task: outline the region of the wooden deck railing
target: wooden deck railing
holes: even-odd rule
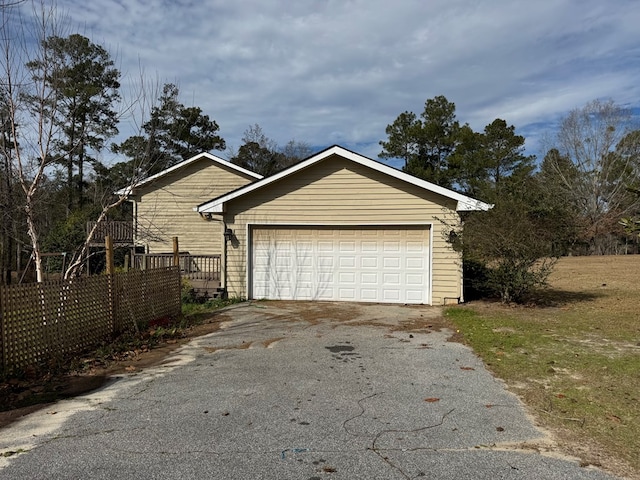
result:
[[[91,243],[95,245],[104,245],[106,235],[107,236],[111,236],[113,243],[117,245],[133,245],[134,233],[133,223],[129,221],[102,221],[98,226],[92,239]],[[96,224],[94,220],[87,222],[87,236]]]
[[[186,253],[179,253],[179,263],[181,275],[192,280],[220,280],[221,264],[220,255],[193,255]],[[134,269],[145,270],[168,267],[173,265],[173,254],[168,253],[164,254],[140,254],[134,255],[132,265]]]

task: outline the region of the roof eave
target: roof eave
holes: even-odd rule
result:
[[[225,213],[225,204],[226,203],[222,202],[220,203],[216,203],[212,205],[208,205],[205,209],[203,206],[199,206],[195,207],[194,208],[193,210],[199,213],[216,213],[218,214]]]
[[[459,199],[457,204],[456,211],[487,211],[493,208],[494,204],[488,204],[468,197],[463,199]]]
[[[360,164],[404,181],[450,199],[457,201],[457,211],[466,211],[489,210],[492,206],[427,181],[420,179],[389,166],[375,161],[356,153],[334,145],[289,168],[270,176],[256,181],[228,194],[198,206],[197,211],[203,213],[224,213],[224,203],[232,200],[308,167],[332,155],[338,155]]]
[[[118,195],[131,195],[135,188],[146,186],[156,180],[195,162],[203,158],[205,158],[217,164],[258,180],[265,178],[261,175],[227,161],[208,152],[203,152],[181,162],[131,185],[123,188],[115,192]]]

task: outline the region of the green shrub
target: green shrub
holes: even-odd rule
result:
[[[195,290],[189,280],[185,278],[181,278],[181,302],[184,306],[184,304],[193,304],[197,303],[197,298]]]

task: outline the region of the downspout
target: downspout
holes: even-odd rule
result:
[[[222,224],[223,244],[223,252],[222,273],[221,277],[222,283],[221,287],[222,287],[221,295],[223,299],[228,299],[227,278],[227,264],[228,244],[231,240],[230,235],[227,234],[227,230],[228,228],[226,223],[223,218]]]

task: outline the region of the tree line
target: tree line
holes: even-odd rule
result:
[[[451,188],[494,205],[489,212],[463,214],[463,227],[451,226],[449,241],[462,251],[469,281],[480,289],[499,295],[505,302],[522,300],[533,288],[544,284],[557,258],[562,255],[627,253],[629,240],[637,246],[638,218],[640,206],[640,130],[634,128],[631,112],[611,101],[596,100],[573,110],[561,119],[556,130],[547,140],[547,150],[540,162],[524,152],[525,137],[515,134],[515,127],[498,117],[478,133],[456,119],[455,105],[442,95],[426,100],[423,113],[403,112],[386,129],[387,139],[380,142],[382,158],[396,158],[404,160],[403,170],[428,181]]]

